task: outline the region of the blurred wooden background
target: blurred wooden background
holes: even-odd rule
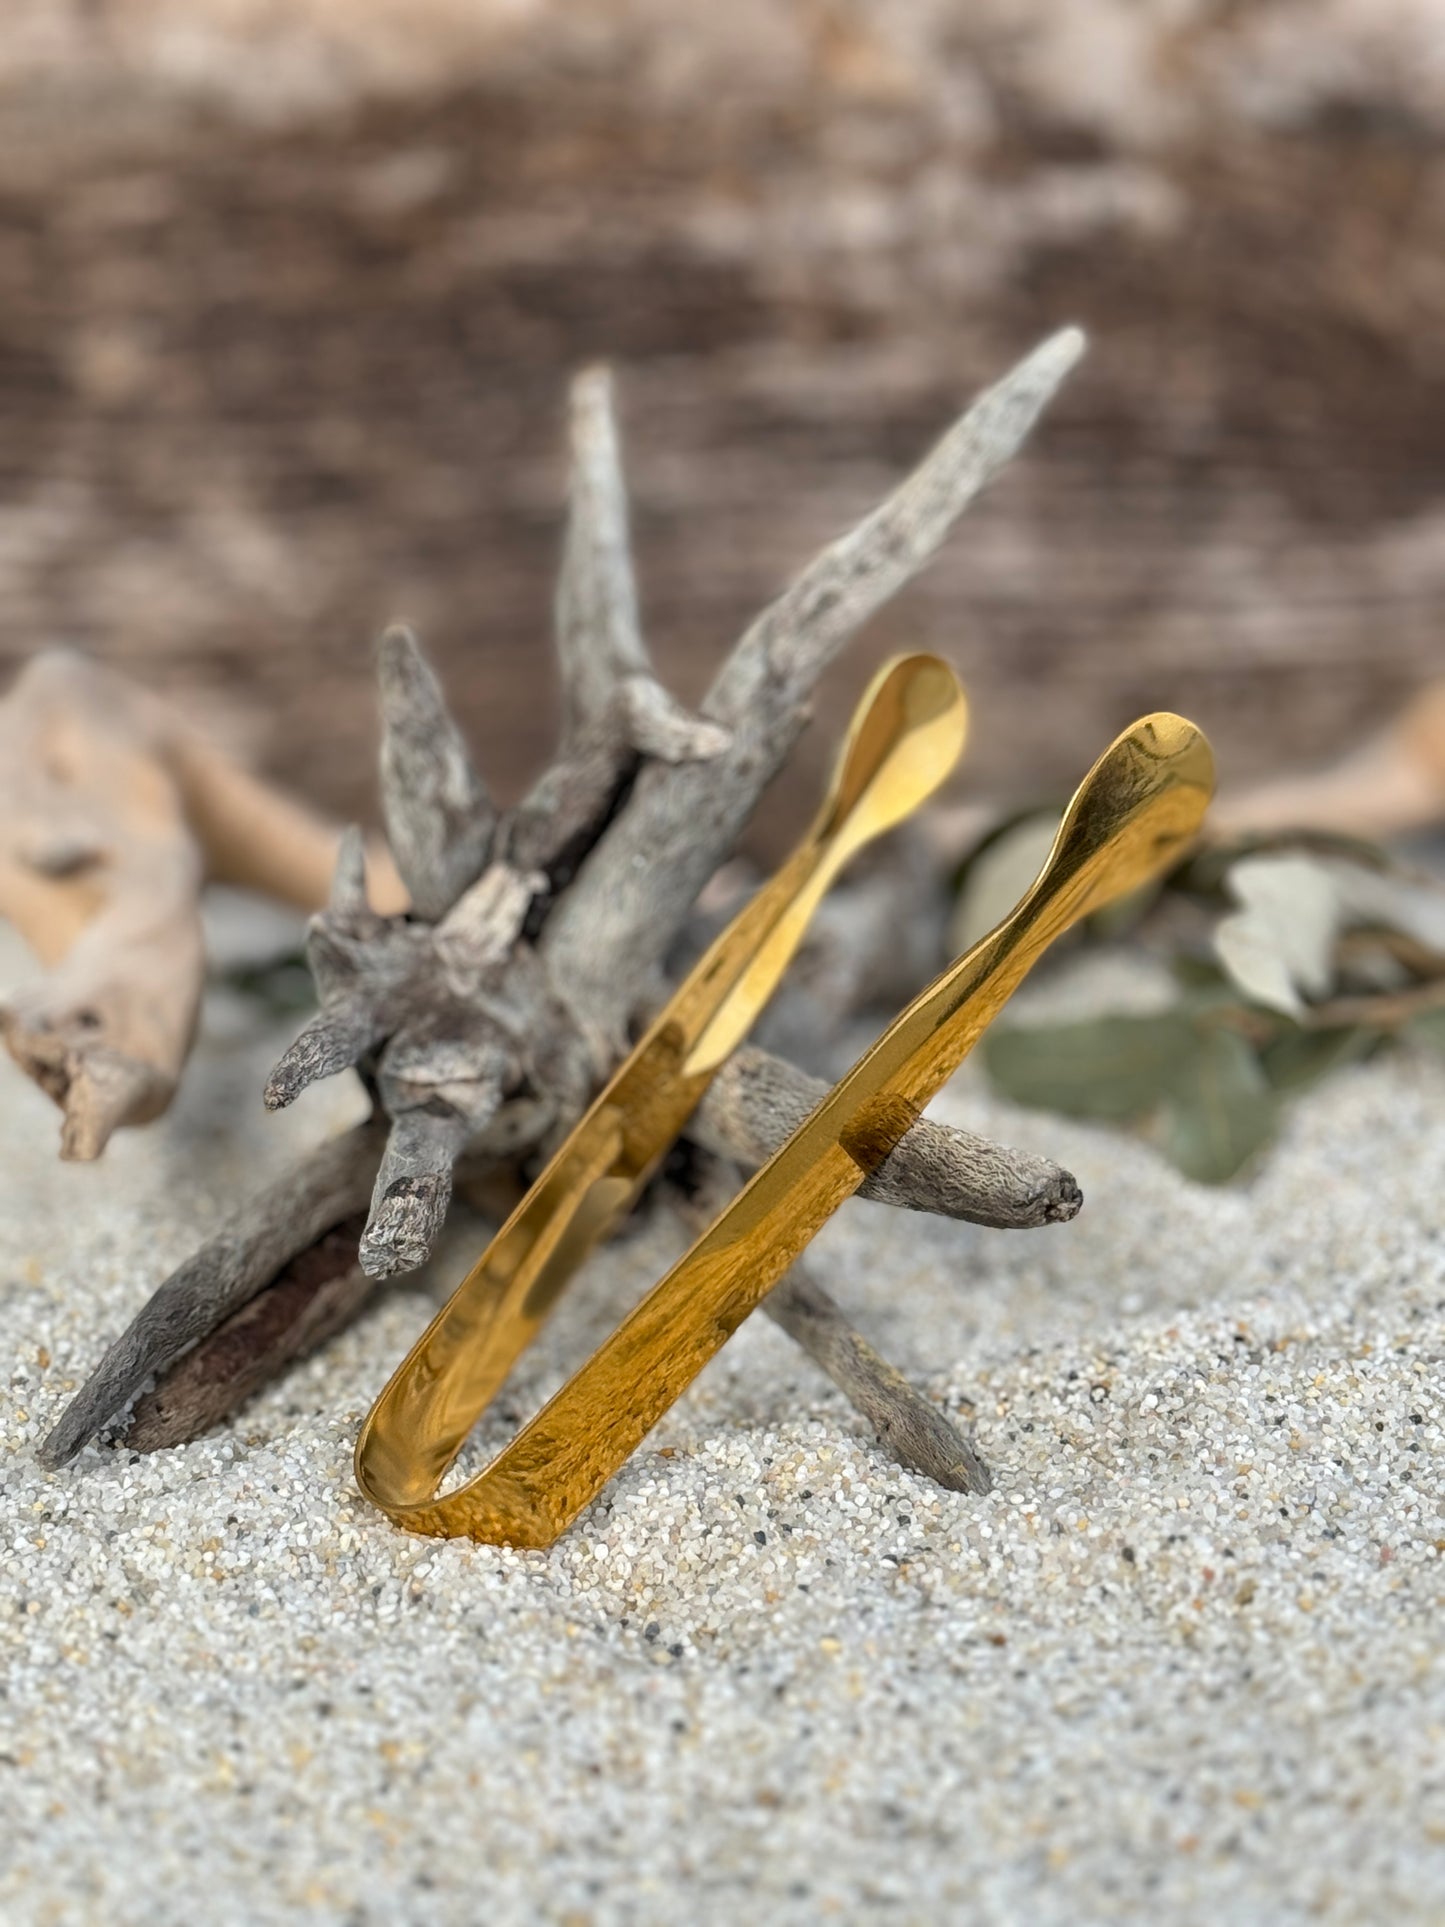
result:
[[[393,615],[413,620],[445,674],[496,790],[511,794],[551,744],[549,605],[561,510],[562,392],[570,369],[606,356],[620,375],[647,630],[677,690],[694,697],[741,626],[817,545],[871,505],[979,386],[1059,323],[1085,324],[1093,352],[1020,464],[969,518],[928,578],[874,626],[866,651],[938,646],[966,672],[978,715],[967,785],[1012,794],[1072,778],[1114,728],[1146,707],[1183,708],[1216,734],[1229,777],[1331,753],[1445,664],[1445,10],[1386,0],[1185,4],[1180,0],[877,0],[877,5],[478,0],[11,0],[0,60],[0,650],[11,663],[47,641],[75,641],[194,703],[295,786],[348,815],[372,813],[371,640]],[[834,674],[838,711],[863,677],[862,650]]]

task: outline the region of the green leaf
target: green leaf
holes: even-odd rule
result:
[[[1171,974],[1182,990],[1191,994],[1202,992],[1216,993],[1230,1001],[1237,1001],[1237,993],[1220,964],[1212,957],[1193,952],[1182,952],[1168,959],[1168,966]]]
[[[1223,1183],[1231,1177],[1274,1135],[1280,1105],[1250,1044],[1236,1032],[1216,1027],[1199,1037],[1196,1053],[1165,1102],[1160,1147],[1181,1172],[1200,1183]]]
[[[1379,1042],[1379,1033],[1363,1026],[1313,1031],[1289,1026],[1283,1027],[1258,1053],[1267,1081],[1275,1091],[1296,1093],[1333,1072],[1368,1055]]]
[[[1284,1093],[1297,1091],[1377,1048],[1380,1034],[1364,1027],[1311,1031],[1285,1024],[1259,1049],[1238,1031],[1208,1019],[1215,993],[1201,989],[1192,1000],[1166,1012],[1136,1017],[1112,1016],[1066,1025],[993,1030],[981,1046],[985,1066],[997,1089],[1017,1103],[1088,1119],[1127,1125],[1157,1113],[1156,1143],[1177,1169],[1200,1183],[1223,1183],[1236,1174],[1275,1134]],[[1419,1018],[1411,1028],[1445,1049],[1444,1011]]]
[[[1079,1117],[1117,1121],[1133,1120],[1158,1106],[1202,1043],[1186,1014],[1171,1011],[1140,1017],[1111,1016],[1069,1025],[996,1029],[987,1034],[983,1049],[985,1067],[997,1088],[1016,1103]]]
[[[1440,1049],[1445,1049],[1445,1009],[1424,1012],[1410,1020],[1401,1034],[1408,1039]]]

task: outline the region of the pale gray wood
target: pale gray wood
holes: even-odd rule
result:
[[[731,732],[729,747],[709,763],[644,767],[626,804],[550,917],[540,941],[560,990],[615,1036],[625,1032],[633,989],[661,961],[683,927],[700,890],[731,850],[765,787],[777,773],[808,720],[810,699],[823,670],[856,630],[927,563],[968,505],[1017,451],[1040,413],[1083,351],[1079,331],[1068,328],[1045,342],[977,401],[883,504],[820,554],[746,632],[711,687],[702,713]]]
[[[366,1205],[382,1143],[382,1131],[370,1121],[326,1142],[265,1191],[241,1203],[222,1228],[166,1279],[108,1351],[40,1448],[41,1459],[51,1466],[62,1464],[125,1408],[148,1379],[161,1372],[270,1283],[283,1267],[342,1220]]]
[[[562,730],[557,755],[522,803],[508,818],[504,832],[507,857],[519,869],[545,871],[552,890],[564,889],[644,756],[677,762],[711,760],[727,746],[728,732],[683,710],[654,677],[641,631],[629,536],[627,498],[609,371],[599,367],[585,370],[573,381],[570,413],[571,469],[567,522],[556,601],[556,637],[562,688]]]
[[[124,1439],[128,1450],[150,1452],[185,1443],[219,1423],[300,1357],[317,1348],[358,1314],[377,1283],[357,1265],[355,1219],[336,1228],[282,1272],[277,1280],[230,1315],[177,1362],[158,1384],[137,1398]]]
[[[368,1209],[359,1270],[375,1278],[414,1268],[428,1257],[447,1213],[456,1159],[530,1168],[573,1122],[625,1049],[629,1029],[655,1006],[662,965],[698,897],[803,727],[817,676],[855,629],[929,559],[966,505],[1014,451],[1081,350],[1077,332],[1065,330],[988,391],[876,512],[828,548],[748,630],[713,687],[701,722],[680,709],[652,678],[638,626],[618,444],[606,377],[591,371],[574,389],[572,497],[557,614],[565,696],[561,746],[552,770],[517,812],[496,820],[432,672],[408,630],[390,630],[381,646],[383,800],[395,859],[414,901],[409,917],[371,911],[359,837],[343,839],[329,906],[311,921],[307,949],[323,1008],[276,1065],[265,1098],[277,1108],[315,1079],[356,1063],[381,1101],[377,1121],[316,1152],[171,1276],[102,1361],[42,1449],[57,1464],[123,1410],[143,1384],[228,1319],[351,1212]],[[882,1201],[1011,1228],[1066,1221],[1080,1208],[1078,1185],[1058,1166],[922,1121],[864,1189]],[[986,1477],[954,1429],[855,1333],[817,1285],[799,1279],[773,1311],[909,1463],[960,1489],[981,1490]],[[755,1048],[726,1066],[689,1131],[699,1158],[762,1162],[804,1118],[826,1086]],[[257,1382],[244,1334],[279,1368],[295,1347],[261,1314],[231,1327],[232,1341],[191,1371],[198,1389],[163,1399],[165,1439],[226,1411]],[[898,916],[896,891],[860,895],[870,931]],[[855,970],[834,999],[878,988],[869,971]],[[365,1299],[361,1285],[333,1291],[339,1316]],[[298,1313],[284,1330],[310,1328]]]
[[[1002,1229],[1027,1229],[1072,1220],[1082,1207],[1082,1193],[1073,1175],[1052,1161],[999,1146],[978,1135],[924,1118],[914,1125],[858,1194],[876,1201]],[[829,1084],[756,1047],[744,1046],[724,1065],[687,1129],[690,1140],[752,1168],[769,1158],[828,1094]]]
[[[985,1464],[944,1412],[924,1396],[857,1331],[807,1267],[796,1264],[765,1302],[766,1313],[800,1345],[874,1428],[883,1444],[900,1463],[948,1489],[982,1495],[991,1489],[992,1479]]]
[[[851,1323],[804,1259],[794,1264],[763,1302],[762,1310],[805,1351],[872,1426],[898,1462],[949,1489],[983,1494],[993,1483],[985,1465],[949,1418],[887,1361]],[[685,1191],[674,1194],[678,1210],[691,1230],[704,1230],[738,1187],[741,1177],[731,1162],[710,1152],[697,1152],[689,1162]]]
[[[410,630],[396,625],[383,636],[378,659],[382,734],[380,776],[384,820],[392,853],[417,915],[439,918],[481,873],[491,846],[496,817],[433,673]]]

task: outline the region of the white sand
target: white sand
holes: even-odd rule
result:
[[[887,1461],[850,1410],[766,1321],[753,1319],[572,1534],[545,1555],[408,1539],[366,1508],[352,1489],[349,1451],[363,1410],[428,1310],[424,1289],[400,1290],[217,1438],[151,1458],[94,1449],[55,1477],[38,1471],[32,1449],[110,1336],[241,1187],[257,1184],[356,1102],[340,1087],[268,1121],[255,1095],[277,1039],[220,998],[182,1101],[166,1122],[117,1143],[99,1168],[60,1167],[50,1108],[8,1069],[0,1086],[5,1206],[0,1304],[10,1381],[0,1413],[6,1696],[0,1703],[0,1911],[7,1922],[773,1922],[1438,1921],[1445,1917],[1440,1356],[1445,1339],[1445,1060],[1423,1056],[1345,1073],[1295,1109],[1287,1136],[1250,1189],[1196,1190],[1130,1139],[994,1105],[968,1080],[940,1107],[1069,1161],[1089,1201],[1074,1227],[1001,1235],[851,1205],[820,1247],[838,1294],[891,1353],[951,1406],[969,1397],[999,1488],[983,1503],[935,1490]],[[603,1257],[590,1298],[527,1373],[529,1396],[668,1253],[656,1230]]]

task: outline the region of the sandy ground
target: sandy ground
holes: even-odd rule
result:
[[[934,1490],[883,1458],[853,1413],[773,1327],[753,1319],[562,1544],[535,1554],[406,1538],[359,1501],[349,1458],[360,1415],[428,1311],[427,1287],[402,1288],[216,1438],[152,1458],[94,1449],[57,1476],[40,1473],[32,1449],[109,1336],[227,1205],[356,1106],[341,1085],[270,1121],[255,1095],[278,1038],[254,1010],[218,993],[182,1103],[159,1127],[118,1141],[99,1168],[60,1167],[49,1106],[11,1073],[0,1102],[3,1535],[0,1908],[9,1922],[770,1922],[1439,1921],[1445,1913],[1439,1362],[1445,1327],[1445,1059],[1421,1055],[1345,1072],[1296,1109],[1284,1140],[1249,1187],[1214,1193],[1185,1184],[1142,1143],[994,1104],[966,1077],[940,1108],[1069,1161],[1089,1202],[1073,1227],[1002,1235],[850,1205],[820,1248],[825,1270],[863,1325],[952,1409],[971,1401],[998,1487],[985,1502]],[[517,1387],[518,1409],[669,1255],[670,1235],[654,1227],[604,1257]],[[452,1270],[480,1231],[462,1224]]]

